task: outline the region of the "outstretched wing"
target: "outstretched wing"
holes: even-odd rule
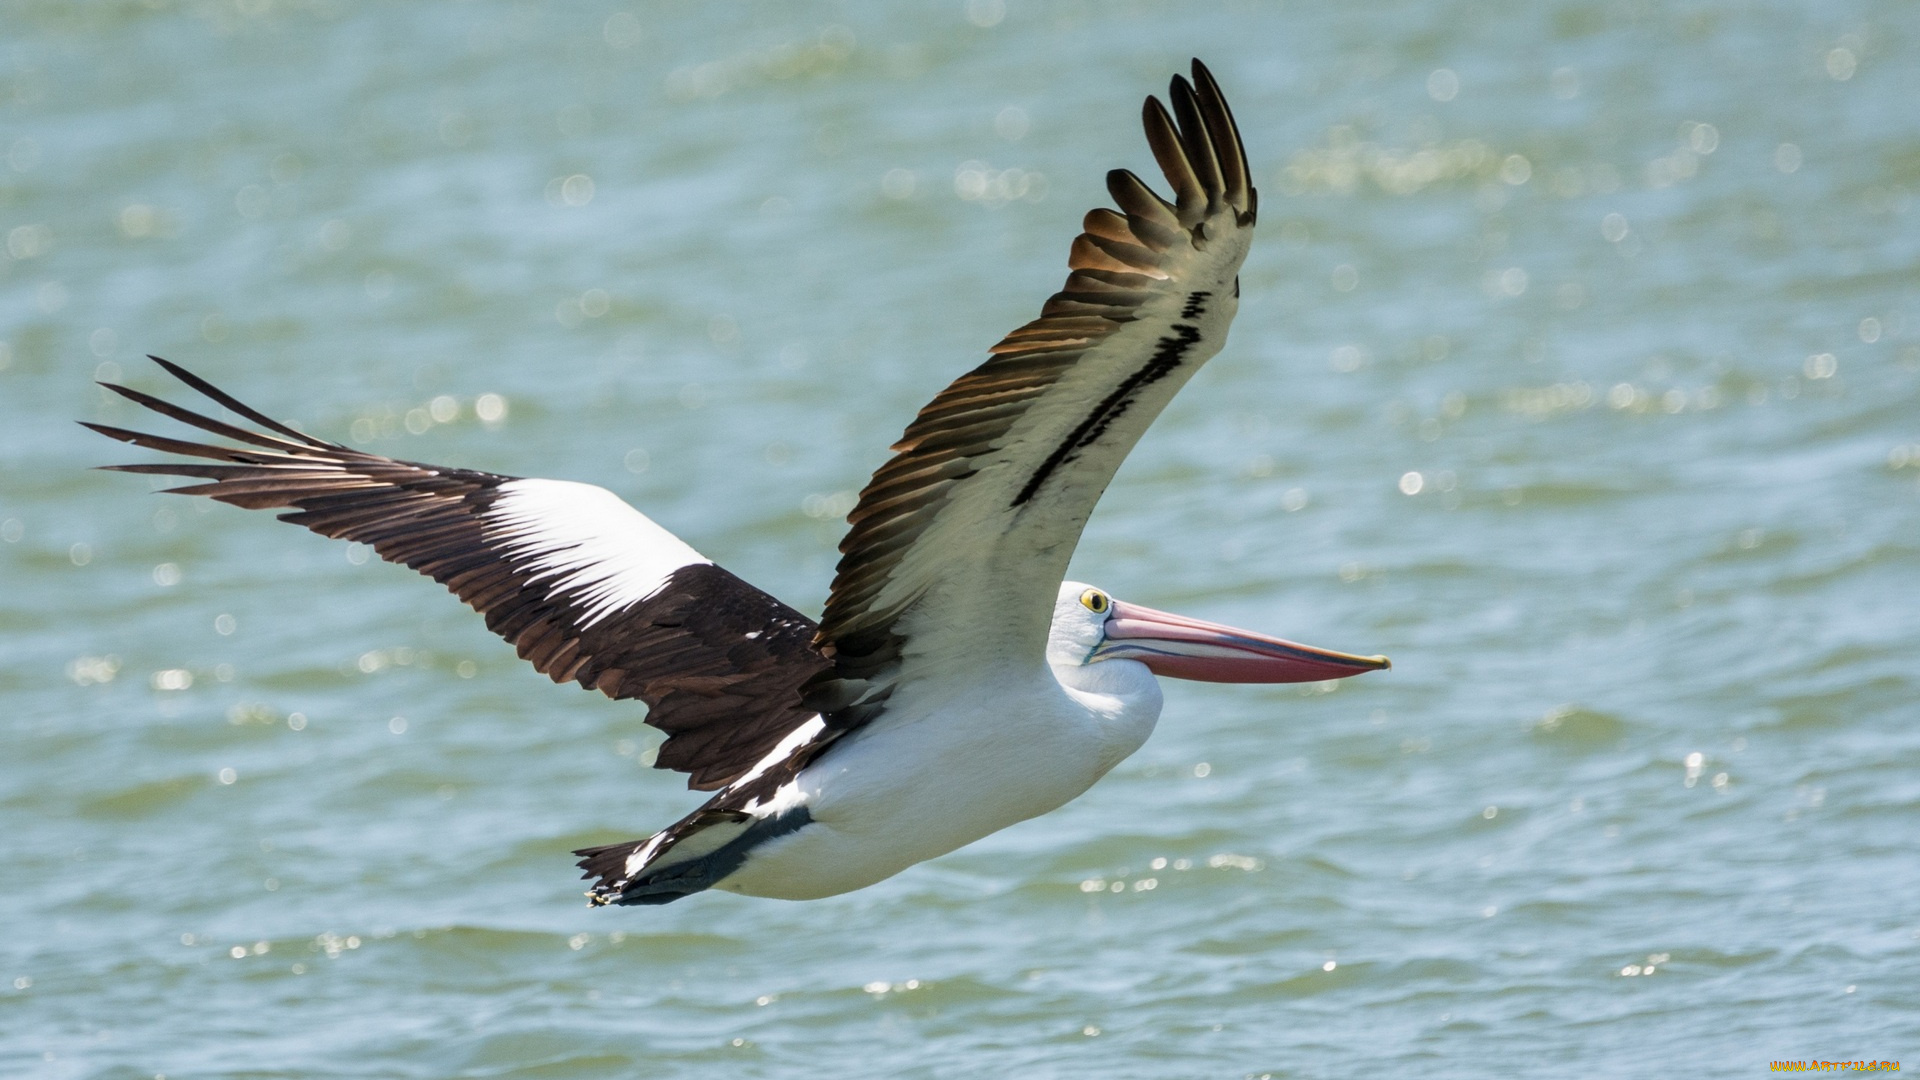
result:
[[[92,430],[141,447],[215,462],[184,461],[107,467],[119,471],[199,478],[207,482],[169,490],[252,508],[291,508],[279,517],[324,535],[365,543],[384,558],[430,575],[487,618],[487,625],[557,683],[571,680],[617,699],[637,698],[650,706],[646,722],[668,733],[656,765],[690,773],[689,787],[710,791],[740,778],[815,713],[801,705],[798,687],[828,666],[813,645],[814,622],[710,561],[602,487],[570,482],[513,477],[395,460],[312,438],[248,407],[179,366],[153,358],[187,385],[273,434],[218,421],[129,388],[106,383],[109,389],[160,414],[247,446],[222,448],[87,422]]]
[[[914,658],[965,655],[970,663],[1036,663],[1043,653],[1057,590],[1081,531],[1121,461],[1180,386],[1221,347],[1237,305],[1238,271],[1249,247],[1257,203],[1240,137],[1226,102],[1208,70],[1195,60],[1193,83],[1176,76],[1171,85],[1172,114],[1154,97],[1143,107],[1146,138],[1176,197],[1170,204],[1125,169],[1108,173],[1108,188],[1119,208],[1090,211],[1070,251],[1068,281],[1033,320],[995,345],[988,361],[954,382],[921,411],[862,493],[854,511],[818,640],[835,665],[807,691],[836,727],[853,727],[877,715],[902,667]],[[995,628],[991,641],[977,635],[985,625]]]

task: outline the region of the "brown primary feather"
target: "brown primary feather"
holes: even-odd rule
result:
[[[1107,175],[1108,190],[1118,206],[1128,215],[1130,228],[1138,235],[1143,235],[1137,222],[1144,222],[1159,230],[1166,239],[1165,246],[1170,247],[1184,232],[1177,210],[1134,173],[1126,169],[1113,169]]]
[[[1250,211],[1252,185],[1242,138],[1223,93],[1209,70],[1203,65],[1195,65],[1195,72],[1198,102],[1209,131],[1226,135],[1214,141],[1224,185],[1223,196],[1228,204],[1243,212]]]
[[[1126,215],[1104,207],[1088,211],[1083,219],[1082,229],[1086,235],[1127,243],[1140,243],[1139,239],[1131,229]]]
[[[1216,140],[1209,131],[1192,86],[1183,77],[1175,76],[1171,81],[1169,97],[1179,125],[1180,141],[1188,162],[1202,191],[1207,197],[1207,211],[1211,213],[1217,209],[1225,193],[1221,167],[1215,149]]]
[[[1157,98],[1149,97],[1143,108],[1143,123],[1150,149],[1176,195],[1174,205],[1180,227],[1188,231],[1200,223],[1205,215],[1208,201],[1200,180],[1187,156],[1185,146],[1173,118]]]

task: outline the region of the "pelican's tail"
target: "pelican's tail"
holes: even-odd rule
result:
[[[577,865],[583,870],[583,878],[598,878],[587,894],[590,905],[597,906],[616,904],[664,904],[705,888],[705,884],[687,883],[687,887],[634,894],[628,888],[639,883],[633,880],[628,869],[636,854],[641,854],[654,843],[654,837],[576,850],[574,854],[582,856]],[[640,861],[645,862],[646,857],[643,853]]]
[[[786,835],[808,824],[812,818],[804,806],[763,817],[740,811],[703,808],[648,839],[576,850],[584,878],[598,878],[587,894],[592,905],[660,905],[712,887],[740,868],[755,845]]]

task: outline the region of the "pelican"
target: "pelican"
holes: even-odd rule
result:
[[[394,460],[315,438],[259,412],[176,364],[152,358],[182,383],[258,427],[237,426],[121,385],[107,388],[159,414],[242,445],[211,445],[88,423],[113,439],[191,459],[107,468],[203,481],[170,490],[246,507],[284,509],[280,519],[364,545],[445,585],[545,675],[648,706],[645,722],[666,733],[655,765],[689,774],[688,787],[714,793],[699,809],[647,838],[578,850],[591,904],[660,905],[709,888],[776,899],[815,899],[861,888],[1073,800],[1145,742],[1163,706],[1157,677],[1240,683],[1322,682],[1389,667],[1388,659],[1335,652],[1142,607],[1063,576],[1086,521],[1122,460],[1176,391],[1222,346],[1239,300],[1238,274],[1252,238],[1258,202],[1239,133],[1215,79],[1196,59],[1192,79],[1173,77],[1167,106],[1149,96],[1142,111],[1146,140],[1173,193],[1171,203],[1126,169],[1106,175],[1116,209],[1092,209],[1071,247],[1065,287],[918,413],[858,498],[819,623],[718,566],[604,488]]]

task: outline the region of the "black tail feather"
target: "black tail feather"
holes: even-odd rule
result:
[[[626,876],[626,863],[630,856],[647,843],[647,838],[579,849],[572,853],[581,857],[577,864],[583,870],[582,879],[598,879],[588,895],[596,905],[613,902]]]

